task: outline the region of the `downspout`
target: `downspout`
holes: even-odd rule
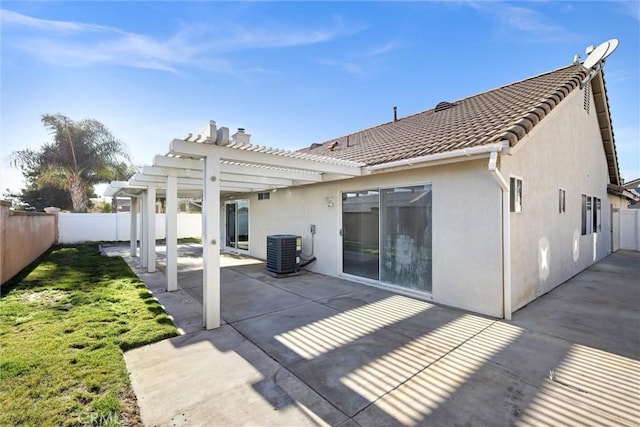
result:
[[[503,274],[503,315],[506,320],[511,320],[512,316],[511,299],[511,263],[510,240],[510,222],[509,205],[510,199],[509,190],[509,186],[497,166],[498,156],[498,151],[490,152],[488,169],[498,184],[502,192],[502,249],[503,255],[502,260]]]

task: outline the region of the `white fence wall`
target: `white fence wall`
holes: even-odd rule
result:
[[[58,223],[59,243],[71,243],[101,241],[130,241],[130,213],[96,213],[92,214],[72,213],[60,213]],[[202,237],[202,221],[201,214],[191,214],[179,213],[178,218],[178,228],[177,232],[178,238],[193,237]],[[165,214],[156,214],[156,239],[165,239]],[[137,238],[140,239],[140,215],[138,214]]]
[[[620,209],[620,248],[640,251],[640,209]]]

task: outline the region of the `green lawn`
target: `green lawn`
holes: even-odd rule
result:
[[[126,425],[139,423],[134,395],[131,390],[123,356],[125,350],[177,335],[177,330],[162,308],[121,258],[112,258],[100,255],[97,245],[88,244],[71,247],[56,247],[38,261],[37,265],[28,275],[3,286],[0,302],[0,426],[91,425]]]

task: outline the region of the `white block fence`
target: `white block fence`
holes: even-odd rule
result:
[[[130,213],[95,213],[91,214],[81,213],[60,213],[58,219],[58,241],[63,244],[85,242],[108,241],[130,241],[131,220]],[[177,217],[177,238],[193,237],[200,238],[202,234],[202,214],[193,214],[179,213]],[[156,239],[165,239],[165,214],[156,214],[156,220],[155,235]],[[140,214],[137,214],[137,235],[140,240]]]
[[[620,249],[626,249],[640,251],[640,209],[622,209],[620,212]]]

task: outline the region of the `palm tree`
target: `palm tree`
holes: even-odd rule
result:
[[[92,190],[94,184],[122,178],[122,174],[130,171],[130,167],[123,167],[123,160],[129,159],[125,146],[101,123],[92,119],[84,119],[76,122],[61,114],[44,114],[41,121],[53,136],[53,141],[45,144],[40,150],[25,149],[13,153],[13,164],[20,168],[27,180],[39,186],[49,185],[69,191],[74,212],[86,212],[88,205],[88,195]]]

